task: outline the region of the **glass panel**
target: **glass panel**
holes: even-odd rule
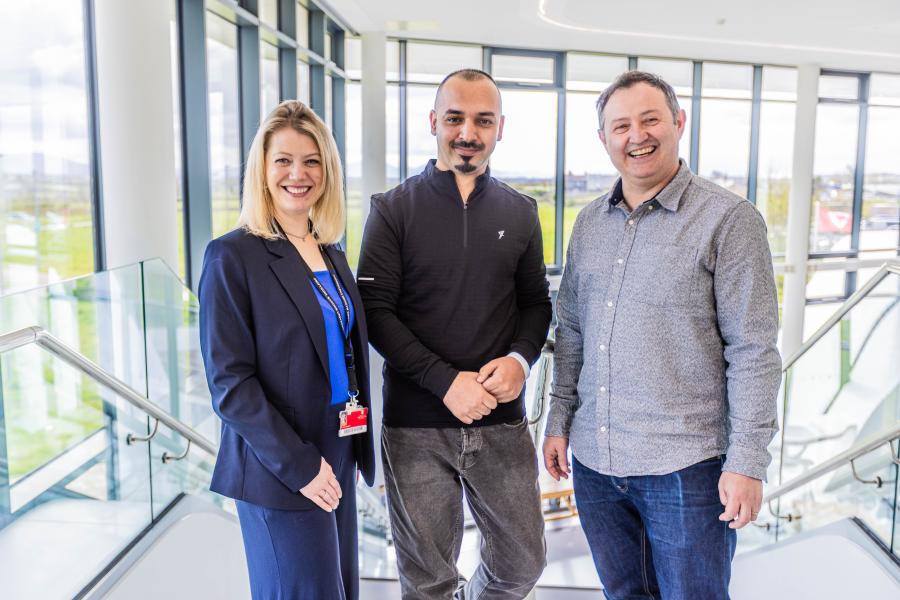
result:
[[[395,81],[399,80],[399,43],[396,41],[388,41],[386,45],[386,79],[389,81]]]
[[[212,237],[217,237],[235,228],[240,210],[240,159],[238,63],[237,42],[237,28],[220,17],[208,12],[206,16],[208,73],[210,154],[212,202]]]
[[[884,446],[860,458],[855,462],[857,475],[871,483],[863,483],[854,478],[851,468],[847,465],[817,479],[800,489],[790,493],[781,499],[778,510],[782,514],[800,515],[802,518],[779,524],[778,539],[782,540],[805,531],[810,531],[843,519],[859,518],[873,534],[890,549],[892,541],[895,513],[895,487],[893,483],[897,480],[897,466],[888,461],[891,454],[888,445]],[[878,479],[885,483],[880,486],[875,485]]]
[[[868,123],[864,186],[863,191],[862,220],[860,224],[860,250],[894,249],[894,255],[900,244],[900,182],[900,108],[890,107],[870,107],[868,114]]]
[[[400,159],[399,154],[400,124],[399,125],[400,113],[399,109],[400,103],[400,93],[398,85],[387,84],[386,88],[385,127],[385,154],[386,184],[389,189],[400,183],[399,176]]]
[[[850,237],[852,225],[852,211],[858,123],[858,106],[852,105],[820,104],[817,112],[815,142],[813,206],[810,227],[810,252],[850,250]]]
[[[430,83],[440,83],[446,75],[454,71],[465,68],[482,69],[482,49],[476,46],[448,45],[413,42],[408,42],[407,47],[407,80],[411,82]]]
[[[760,139],[756,201],[756,206],[766,221],[771,252],[776,255],[783,255],[786,250],[786,226],[792,171],[793,142],[795,122],[795,103],[763,101],[761,105],[760,122]]]
[[[308,105],[310,102],[310,67],[307,63],[300,61],[297,66],[297,81],[298,99]]]
[[[541,84],[554,84],[554,59],[550,57],[526,56],[519,56],[495,54],[492,57],[492,74],[496,81],[519,82]]]
[[[762,100],[779,100],[796,101],[797,93],[797,74],[796,69],[776,67],[764,66],[762,78]]]
[[[344,69],[349,79],[360,79],[362,66],[361,49],[361,39],[352,37],[345,37],[345,65]]]
[[[825,98],[854,100],[858,100],[858,94],[859,82],[857,76],[844,76],[822,75],[819,80],[819,98]]]
[[[217,442],[219,438],[219,422],[211,406],[199,343],[199,302],[193,292],[182,283],[161,259],[142,262],[143,297],[145,320],[144,334],[146,339],[148,380],[154,383],[148,389],[148,398],[173,416],[196,430],[209,439]]]
[[[566,86],[568,90],[601,92],[619,75],[628,70],[628,57],[607,56],[569,52],[566,57]]]
[[[555,219],[556,132],[557,110],[557,93],[548,91],[503,90],[503,109],[505,120],[502,140],[498,143],[491,161],[492,175],[537,201],[542,230],[545,262],[549,264],[555,263],[554,247]],[[544,125],[540,127],[533,126],[538,116]]]
[[[3,76],[0,80],[0,249],[0,294],[33,287],[90,272],[94,269],[93,252],[86,88],[84,66],[83,19],[81,2],[51,0],[34,5],[27,3],[5,3],[0,12],[0,47],[3,57]]]
[[[0,397],[4,419],[0,420],[10,471],[6,472],[6,461],[0,461],[0,481],[8,493],[9,506],[5,506],[0,526],[5,540],[30,540],[24,544],[35,552],[4,552],[4,598],[32,598],[38,589],[42,598],[74,598],[89,581],[112,561],[151,521],[148,451],[142,444],[128,445],[125,440],[127,434],[147,435],[147,419],[125,402],[108,395],[77,370],[33,344],[0,355]],[[73,557],[77,557],[77,568],[72,568]]]
[[[860,260],[864,260],[881,259],[882,264],[890,260],[896,260],[899,252],[895,249],[883,251],[863,251],[859,253]],[[881,265],[877,267],[869,267],[856,270],[856,288],[858,289],[867,283],[877,272]]]
[[[747,99],[752,99],[753,69],[752,65],[726,64],[720,63],[704,62],[702,66],[702,97],[711,97]]]
[[[670,60],[666,59],[644,58],[642,57],[638,59],[638,68],[643,71],[653,73],[663,78],[667,83],[673,87],[678,95],[682,95],[691,96],[693,92],[693,63],[689,61]]]
[[[407,89],[407,174],[411,176],[420,173],[428,161],[436,156],[436,142],[431,130],[429,116],[433,107],[437,86],[425,86],[409,85]]]
[[[810,269],[807,275],[806,298],[810,300],[844,298],[846,294],[846,271],[842,269],[824,268],[822,269]],[[841,258],[830,258],[823,261],[828,265],[840,265],[847,259]],[[813,333],[816,329],[810,329],[809,334]],[[832,311],[837,307],[832,307]]]
[[[324,46],[325,54],[324,58],[328,61],[333,57],[332,50],[333,38],[329,32],[325,32],[325,37]]]
[[[586,205],[610,189],[618,174],[600,140],[598,133],[598,119],[595,106],[596,94],[568,92],[566,99],[566,159],[564,229],[564,249],[567,249],[572,228],[578,213]]]
[[[358,515],[359,549],[359,573],[362,578],[371,579],[396,579],[398,575],[395,551],[393,545],[389,543],[390,524],[386,508],[386,501],[383,493],[366,486],[363,481],[357,484],[357,494],[356,498]]]
[[[279,89],[279,65],[278,50],[275,46],[262,41],[261,46],[261,122],[278,105],[280,96]]]
[[[900,106],[900,75],[872,74],[870,78],[870,86],[869,101],[870,105],[879,105]]]
[[[154,515],[158,515],[182,493],[203,496],[205,499],[221,506],[234,502],[208,491],[214,465],[214,458],[201,449],[191,446],[186,456],[180,459],[187,448],[186,439],[160,425],[160,430],[149,443],[150,451],[151,484],[153,489],[152,507]],[[164,456],[168,459],[163,461]]]
[[[49,285],[45,287],[0,297],[0,332],[8,332],[31,326],[41,327],[100,366],[142,393],[146,392],[146,376],[143,346],[143,313],[141,305],[141,280],[139,266],[133,265]]]
[[[747,174],[749,162],[751,115],[751,101],[708,99],[704,98],[702,102],[700,136],[699,174],[738,195],[746,198],[747,190]]]
[[[843,451],[897,423],[900,418],[900,372],[895,368],[900,361],[900,278],[890,274],[785,372],[783,419],[784,444],[779,453],[781,464],[781,482],[787,481]],[[885,502],[885,493],[895,493],[893,484],[879,488],[858,483],[847,469],[840,469],[793,494],[782,503],[781,512],[799,512],[802,516],[801,522],[787,525],[787,533],[804,530],[847,516],[858,516],[889,545],[894,502]],[[886,481],[896,481],[896,472],[890,464],[890,454],[885,445],[856,461],[858,475],[869,480],[879,476]],[[829,315],[836,306],[826,306]]]
[[[362,194],[362,139],[361,84],[348,80],[346,87],[346,155],[344,165],[344,172],[346,180],[347,203],[346,251],[349,264],[354,270],[357,265],[362,234],[363,201]]]
[[[4,593],[17,597],[32,597],[26,590],[41,589],[42,597],[74,598],[87,582],[129,544],[181,492],[206,494],[213,460],[197,448],[184,460],[165,464],[159,459],[164,451],[174,456],[184,451],[185,441],[161,425],[147,448],[141,440],[130,444],[129,435],[146,436],[152,430],[145,414],[45,350],[33,344],[0,355],[0,440],[0,486],[9,492],[0,528],[8,528],[2,535],[49,541],[38,555],[27,553],[19,565],[11,554],[3,567],[13,569],[4,580]],[[218,443],[220,425],[211,408],[199,348],[198,301],[164,262],[159,259],[0,298],[0,332],[39,325],[211,440]],[[72,556],[77,556],[79,569],[70,569]]]
[[[277,4],[278,0],[257,0],[258,4],[258,14],[260,21],[272,27],[277,29],[278,25],[278,13]]]
[[[299,4],[296,8],[296,20],[297,40],[300,45],[305,48],[309,48],[309,12],[303,5]]]

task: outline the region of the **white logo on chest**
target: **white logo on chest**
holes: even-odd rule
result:
[[[503,238],[504,234],[505,234],[505,230],[499,230],[498,233],[498,240]]]

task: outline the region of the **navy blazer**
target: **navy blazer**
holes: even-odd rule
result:
[[[334,451],[338,423],[335,409],[331,405],[328,353],[323,314],[297,249],[286,239],[267,240],[238,229],[208,243],[199,287],[201,348],[214,410],[222,420],[221,440],[210,489],[225,496],[276,509],[309,509],[317,506],[298,492],[319,473],[322,456],[338,472]],[[345,256],[337,246],[324,247],[355,307],[355,323],[351,334],[357,369],[361,405],[370,406],[367,336],[363,305]],[[354,457],[368,485],[373,483],[375,466],[370,409],[367,433],[353,436]]]

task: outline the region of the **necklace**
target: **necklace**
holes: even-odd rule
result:
[[[306,242],[305,241],[312,231],[312,223],[308,219],[308,230],[305,234],[301,235],[294,234],[284,229],[285,234],[296,239],[298,239],[302,242]]]

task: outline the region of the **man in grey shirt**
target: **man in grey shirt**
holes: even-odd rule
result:
[[[543,451],[546,468],[557,481],[570,473],[567,448],[572,441],[575,500],[607,598],[726,599],[737,530],[756,518],[761,503],[762,484],[770,458],[766,448],[776,432],[776,398],[782,369],[777,348],[777,299],[765,224],[751,203],[693,174],[676,153],[686,120],[672,87],[655,75],[632,70],[620,76],[598,99],[600,138],[620,176],[612,190],[583,209],[575,222],[558,299],[554,379]]]

